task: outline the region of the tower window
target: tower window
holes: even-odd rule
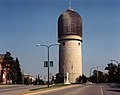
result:
[[[63,47],[65,44],[65,42],[63,42]]]
[[[80,46],[80,43],[77,44]]]

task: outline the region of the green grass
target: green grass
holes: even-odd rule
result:
[[[71,85],[69,84],[67,85],[63,83],[61,83],[53,85],[48,88],[48,87],[36,88],[30,89],[30,91],[38,90],[45,89],[50,89],[58,87],[67,86]]]
[[[58,84],[53,85],[53,87],[55,87],[66,86],[71,85],[69,84],[60,83]]]

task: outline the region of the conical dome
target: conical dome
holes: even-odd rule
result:
[[[68,9],[68,10],[60,15],[58,21],[58,38],[59,38],[64,35],[77,35],[82,37],[82,19],[80,15],[76,12],[71,9]]]

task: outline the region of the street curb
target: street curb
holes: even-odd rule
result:
[[[21,85],[0,85],[0,89],[2,87],[10,87],[19,86],[23,86]]]
[[[32,92],[29,93],[29,92],[21,95],[28,95],[41,94],[47,92],[55,91],[67,88],[76,87],[81,85],[71,85],[69,86],[56,87],[54,89],[54,87],[50,89],[45,89],[41,91],[40,89],[40,91]]]

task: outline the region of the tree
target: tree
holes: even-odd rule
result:
[[[86,83],[87,82],[87,78],[83,73],[83,75],[78,77],[76,80],[76,82],[81,83]]]
[[[4,57],[2,65],[3,69],[3,70],[7,70],[7,80],[9,80],[9,84],[11,79],[12,81],[13,79],[13,75],[14,69],[14,65],[15,61],[14,63],[14,58],[12,57],[10,52],[6,52],[5,56]],[[7,83],[7,81],[5,82]]]
[[[22,82],[22,74],[19,61],[17,57],[16,59],[15,62],[14,66],[15,64],[14,68],[15,72],[16,82],[18,84]]]
[[[10,52],[6,52],[5,57],[4,55],[3,63],[2,64],[3,68],[8,68],[6,69],[11,68],[12,68],[12,67],[14,64],[14,58],[12,57]]]
[[[2,70],[4,73],[4,70],[7,70],[7,77],[6,77],[8,81],[9,79],[9,84],[12,79],[12,84],[18,83],[17,84],[21,83],[22,79],[22,75],[20,66],[18,58],[17,57],[15,61],[13,57],[12,57],[10,52],[6,52],[6,53],[3,60],[2,64],[3,70]],[[6,82],[7,84],[7,81]]]
[[[87,82],[87,78],[83,73],[82,78],[82,83],[86,83]]]
[[[76,80],[77,83],[82,83],[82,76],[79,76]]]
[[[63,83],[64,82],[64,78],[63,74],[57,73],[56,76],[56,83]]]
[[[97,83],[105,83],[107,79],[107,74],[102,72],[103,71],[94,70],[93,73],[94,74],[90,77],[91,81],[91,82],[95,83],[99,82]]]
[[[32,83],[35,85],[44,85],[45,84],[43,80],[41,79],[40,78],[39,73],[37,77],[36,75],[36,80]]]
[[[120,67],[119,63],[117,67],[117,65],[112,63],[108,63],[107,66],[106,68],[105,66],[105,70],[108,70],[108,82],[113,83],[119,83],[120,81]]]

